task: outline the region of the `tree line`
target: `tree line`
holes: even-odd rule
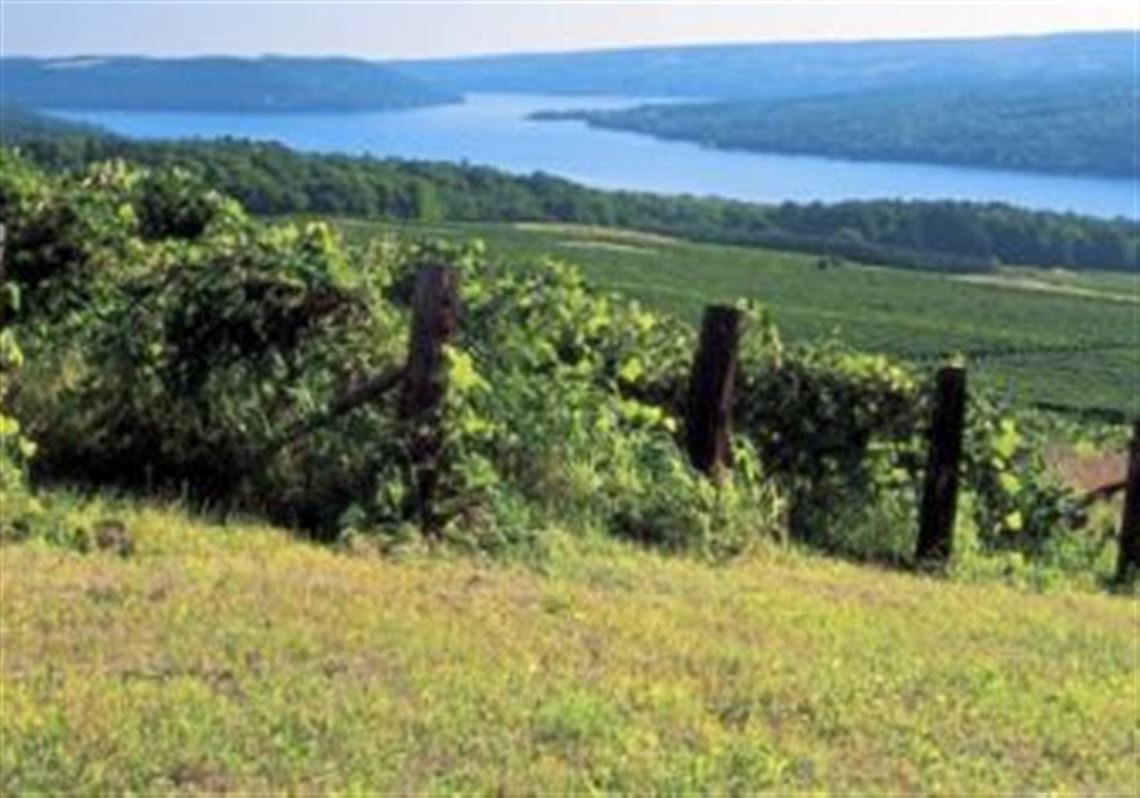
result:
[[[626,109],[542,112],[534,117],[547,120],[581,119],[597,127],[633,131],[664,139],[690,141],[720,149],[819,155],[849,159],[937,163],[1029,171],[1133,177],[1138,164],[1132,133],[1137,94],[1130,74],[1111,78],[1046,85],[1000,85],[947,90],[928,88],[810,98],[645,105]]]
[[[903,91],[922,87],[937,92],[1019,83],[1036,86],[1115,75],[1127,81],[1134,73],[1134,33],[1122,30],[1030,36],[837,42],[833,41],[683,45],[557,53],[524,53],[394,62],[394,68],[432,85],[457,92],[511,92],[554,95],[614,95],[650,98],[666,97],[707,100],[799,98]]]
[[[80,109],[216,111],[387,110],[459,101],[461,95],[436,88],[382,64],[350,58],[273,58],[201,57],[174,59],[134,57],[116,57],[47,59],[18,57],[0,58],[4,79],[0,100],[38,108]]]
[[[1136,222],[1021,209],[1001,203],[890,200],[768,205],[731,200],[592,189],[542,173],[519,176],[480,166],[355,156],[300,153],[278,144],[231,139],[175,142],[131,140],[84,129],[45,123],[30,114],[9,109],[4,116],[4,143],[47,168],[70,169],[112,158],[150,166],[183,168],[238,199],[253,213],[341,215],[416,221],[545,221],[631,228],[709,242],[776,247],[909,268],[951,271],[985,269],[1003,263],[1082,269],[1132,270],[1140,264],[1140,246]]]

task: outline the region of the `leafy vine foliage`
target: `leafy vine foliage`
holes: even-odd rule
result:
[[[137,491],[175,491],[218,505],[260,512],[328,539],[367,534],[390,544],[418,537],[411,487],[416,475],[393,395],[377,399],[297,437],[289,433],[371,379],[401,366],[406,350],[411,287],[422,263],[446,263],[459,272],[462,312],[458,336],[446,350],[447,383],[436,495],[443,536],[460,545],[496,552],[529,551],[543,544],[543,529],[592,529],[664,548],[726,557],[767,538],[788,537],[835,552],[904,558],[910,549],[928,401],[921,376],[904,365],[842,347],[784,347],[767,313],[751,307],[736,408],[735,468],[719,487],[692,469],[678,443],[695,334],[690,327],[621,297],[597,292],[570,266],[549,258],[521,268],[497,260],[480,245],[382,240],[349,250],[323,222],[263,224],[185,171],[146,172],[111,161],[69,175],[47,175],[9,153],[0,155],[0,206],[8,231],[8,290],[23,300],[8,307],[1,389],[10,413],[1,418],[4,493],[13,492],[36,440],[33,474],[40,479],[117,485]],[[1048,482],[1034,443],[995,407],[980,407],[972,415],[967,481],[975,544],[981,551],[1015,550],[1027,556],[1047,556],[1051,541],[1076,534],[1081,521],[1067,492]],[[14,332],[18,330],[28,355],[27,368],[15,373]]]
[[[19,421],[10,413],[5,404],[0,404],[0,493],[3,497],[4,512],[0,513],[0,538],[10,537],[20,533],[19,520],[38,509],[27,488],[26,477],[27,462],[35,454],[35,445],[25,437]],[[0,330],[0,400],[8,395],[16,375],[23,363],[23,354],[11,329]],[[0,297],[0,305],[5,316],[18,306],[18,295],[13,286],[5,286],[4,296]]]

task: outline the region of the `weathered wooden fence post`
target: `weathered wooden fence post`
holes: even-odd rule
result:
[[[1120,581],[1126,581],[1140,574],[1140,416],[1134,420],[1130,446],[1123,512],[1120,530],[1117,576]]]
[[[966,373],[963,367],[945,367],[938,372],[935,403],[929,439],[928,461],[922,499],[916,559],[919,563],[938,564],[947,562],[951,554],[956,513],[966,406]]]
[[[731,467],[731,415],[738,348],[742,324],[742,312],[730,306],[708,306],[705,311],[698,350],[694,363],[690,381],[686,425],[687,450],[695,468],[715,478]]]
[[[457,273],[451,268],[433,265],[425,268],[418,274],[414,292],[408,353],[398,410],[400,419],[405,427],[413,490],[412,507],[427,532],[436,532],[437,518],[433,502],[439,475],[438,458],[442,444],[441,411],[445,388],[444,346],[453,336],[457,328],[459,310]]]

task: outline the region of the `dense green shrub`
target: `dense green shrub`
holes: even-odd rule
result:
[[[777,344],[754,348],[746,355],[738,414],[744,431],[755,441],[763,460],[789,496],[789,530],[793,537],[834,549],[850,549],[847,525],[853,522],[853,511],[884,500],[887,493],[913,490],[917,468],[918,433],[925,405],[919,380],[911,372],[881,356],[865,355],[833,342],[826,345],[783,352]]]
[[[25,359],[9,320],[19,310],[20,294],[15,283],[5,283],[0,290],[0,319],[5,324],[0,330],[0,543],[24,539],[40,534],[52,536],[59,531],[59,520],[55,513],[38,501],[28,482],[28,467],[37,450],[36,444],[27,436],[22,424],[11,409],[12,400]]]
[[[55,317],[84,306],[98,291],[105,273],[121,269],[135,259],[131,248],[137,247],[135,214],[129,201],[131,174],[120,165],[110,163],[91,168],[80,179],[66,180],[46,178],[20,160],[0,151],[0,208],[7,231],[6,278],[19,287],[22,297],[22,312],[40,318]]]
[[[1013,411],[982,396],[973,399],[966,436],[966,482],[976,495],[975,520],[981,544],[990,550],[1013,550],[1032,555],[1043,551],[1061,531],[1083,528],[1088,521],[1087,512],[1073,491],[1049,474],[1044,458],[1045,440],[1035,435],[1031,427],[1020,425]]]
[[[23,364],[23,355],[10,328],[5,328],[0,331],[0,498],[3,506],[0,510],[0,540],[12,537],[27,511],[30,503],[26,482],[26,470],[27,462],[35,452],[35,445],[24,436],[20,423],[8,410],[8,399],[15,373]],[[7,297],[0,297],[3,312],[7,314],[14,303],[14,291],[6,290]]]
[[[522,495],[537,512],[586,521],[644,543],[720,554],[745,547],[747,539],[775,533],[779,498],[760,481],[757,460],[741,451],[742,464],[734,479],[717,491],[688,465],[675,440],[681,420],[674,406],[660,402],[659,392],[686,369],[694,338],[686,327],[617,297],[601,295],[588,288],[578,271],[552,260],[524,272],[482,259],[477,249],[458,261],[464,265],[464,320],[460,342],[471,362],[462,361],[452,384],[462,402],[456,424],[468,465],[482,462],[499,483]]]
[[[545,522],[572,518],[651,543],[718,554],[738,549],[771,527],[777,497],[759,481],[756,463],[740,472],[753,475],[716,491],[690,469],[674,440],[678,418],[642,397],[686,358],[692,333],[677,323],[588,288],[577,271],[550,261],[523,273],[488,260],[479,247],[378,244],[350,254],[324,224],[264,226],[177,174],[144,174],[102,165],[72,183],[39,178],[25,169],[26,182],[7,192],[18,199],[41,192],[41,207],[65,207],[80,188],[89,195],[70,228],[12,201],[23,262],[38,265],[16,272],[16,281],[40,288],[39,302],[24,314],[37,367],[21,394],[22,413],[44,446],[37,472],[46,477],[104,481],[137,489],[177,489],[202,499],[251,507],[325,534],[369,528],[398,536],[416,518],[408,498],[414,476],[391,398],[363,407],[323,429],[281,445],[284,434],[368,377],[398,364],[403,354],[411,282],[424,262],[446,262],[461,272],[464,316],[460,337],[449,351],[450,385],[438,496],[445,533],[494,547],[526,540]],[[57,264],[23,242],[73,235],[94,217],[104,240],[114,243]],[[68,293],[67,313],[57,313],[55,296]],[[162,225],[164,202],[180,208]],[[42,264],[51,265],[52,281],[38,280]]]

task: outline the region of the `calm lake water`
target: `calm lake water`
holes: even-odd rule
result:
[[[620,107],[648,101],[635,98],[473,94],[464,103],[401,112],[303,113],[60,112],[59,116],[96,123],[122,134],[144,138],[170,138],[230,136],[279,141],[300,150],[469,162],[521,173],[542,171],[601,188],[621,188],[673,194],[711,195],[766,202],[890,198],[995,200],[1036,208],[1137,219],[1137,184],[1132,180],[1058,176],[980,169],[882,162],[857,162],[811,157],[718,151],[683,142],[665,142],[637,134],[593,129],[580,122],[539,122],[526,119],[533,110]]]

